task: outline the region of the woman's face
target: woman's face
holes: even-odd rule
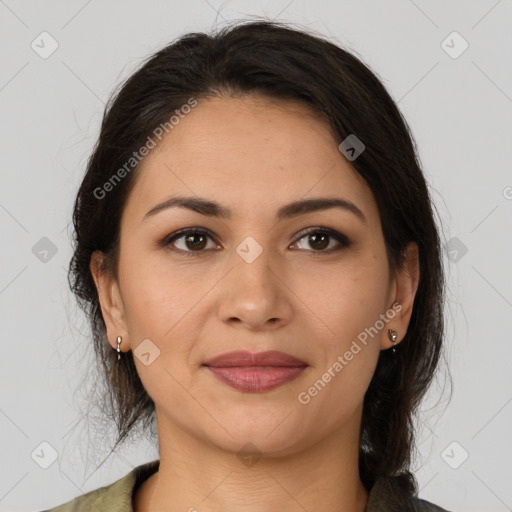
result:
[[[156,406],[159,429],[191,434],[197,439],[234,452],[249,442],[267,455],[283,455],[299,451],[331,435],[352,435],[358,429],[363,398],[376,366],[380,350],[392,346],[386,331],[393,327],[403,339],[410,316],[416,284],[408,276],[390,276],[378,209],[373,195],[340,152],[327,124],[299,103],[283,102],[249,96],[242,98],[202,99],[144,159],[137,181],[122,215],[118,281],[106,280],[99,293],[110,343],[115,347],[116,336],[123,335],[123,350],[133,349],[138,374]],[[307,365],[301,370],[283,370],[297,373],[294,379],[272,389],[251,391],[235,388],[216,377],[204,364],[215,356],[236,350],[255,352],[275,350],[290,354]],[[176,197],[202,198],[230,211],[230,216],[218,216],[212,207],[202,214],[184,207],[162,208],[148,215],[158,204]],[[287,204],[319,198],[339,199],[353,204],[355,208],[289,209],[289,215],[277,215]],[[209,234],[180,234],[172,242],[169,235],[185,228],[208,230]],[[323,228],[341,236],[321,235]],[[391,307],[396,300],[402,304],[402,311]]]

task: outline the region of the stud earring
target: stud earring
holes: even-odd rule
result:
[[[120,336],[118,336],[117,339],[117,346],[118,360],[120,360],[120,355],[121,351],[120,349],[120,345],[122,341],[122,337]]]
[[[389,339],[393,342],[393,347],[392,349],[393,353],[396,353],[395,346],[397,337],[397,333],[395,330],[389,329],[388,332]]]

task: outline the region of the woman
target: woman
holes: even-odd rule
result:
[[[251,22],[227,28],[214,35],[190,33],[156,53],[128,80],[106,108],[101,133],[77,196],[74,210],[75,250],[70,266],[70,284],[91,322],[95,347],[111,394],[107,398],[119,431],[116,447],[138,422],[156,420],[160,459],[135,468],[126,477],[51,510],[188,511],[433,511],[445,510],[418,497],[417,482],[409,467],[414,444],[413,418],[438,366],[443,340],[444,279],[439,238],[428,190],[407,124],[377,77],[353,55],[318,36],[272,22]]]

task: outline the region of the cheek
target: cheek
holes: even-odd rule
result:
[[[308,281],[308,304],[312,310],[332,332],[330,336],[323,336],[327,340],[328,348],[339,350],[348,345],[361,333],[375,324],[385,310],[387,298],[387,273],[384,265],[376,265],[375,259],[371,258],[372,263],[365,265],[363,259],[356,264],[337,269],[333,267],[327,278],[321,280]]]
[[[120,277],[123,294],[123,303],[129,331],[135,345],[146,338],[153,340],[161,350],[179,352],[187,349],[175,343],[170,344],[169,339],[188,340],[182,330],[189,324],[183,321],[187,316],[193,314],[192,310],[193,306],[205,293],[204,285],[199,278],[194,279],[184,272],[176,272],[175,268],[167,267],[160,261],[137,252],[132,251],[120,265]]]
[[[385,310],[387,282],[380,278],[380,273],[374,268],[362,268],[358,271],[333,273],[323,288],[323,294],[317,291],[311,295],[308,304],[321,320],[322,329],[316,337],[323,350],[316,352],[317,364],[314,373],[307,384],[312,393],[316,393],[320,397],[314,400],[319,414],[327,414],[328,410],[332,416],[329,421],[334,425],[356,408],[362,400],[374,373],[380,352],[380,340],[386,331],[380,319]],[[328,302],[322,297],[329,297]]]
[[[386,307],[388,285],[386,260],[377,260],[371,255],[366,265],[364,259],[352,267],[351,271],[332,275],[327,292],[331,300],[323,306],[325,322],[334,331],[335,336],[324,336],[326,360],[325,367],[318,370],[322,373],[328,370],[336,375],[332,380],[331,394],[328,403],[337,403],[339,396],[343,396],[344,405],[350,409],[356,406],[362,399],[372,378],[380,353],[380,339],[385,333],[386,324],[381,319]]]

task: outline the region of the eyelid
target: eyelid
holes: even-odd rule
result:
[[[306,250],[306,252],[311,253],[313,256],[332,253],[338,251],[351,245],[351,240],[344,234],[334,229],[323,226],[312,226],[302,230],[294,236],[294,241],[289,244],[288,247],[295,244],[310,233],[316,233],[325,234],[330,237],[335,239],[340,246],[326,250],[315,251],[313,250]],[[165,237],[159,244],[164,247],[169,247],[172,242],[191,233],[196,234],[205,235],[211,238],[218,245],[216,235],[207,228],[193,226],[178,230]],[[181,249],[171,248],[170,250],[179,254],[189,256],[207,252],[206,250],[198,251],[185,251]],[[297,250],[302,252],[302,249]]]
[[[348,246],[352,243],[347,236],[340,232],[331,228],[319,226],[312,226],[301,231],[297,234],[294,243],[295,243],[301,239],[305,236],[311,233],[320,233],[325,234],[331,237],[336,239],[340,244]],[[328,251],[316,251],[319,252],[330,252]]]
[[[158,244],[168,249],[172,242],[187,235],[191,233],[205,235],[209,237],[213,240],[219,245],[216,240],[216,235],[207,228],[197,227],[193,227],[184,228],[176,231],[164,237],[164,239]],[[179,254],[186,255],[192,255],[201,253],[207,251],[184,251],[180,249],[174,248],[169,249]]]

